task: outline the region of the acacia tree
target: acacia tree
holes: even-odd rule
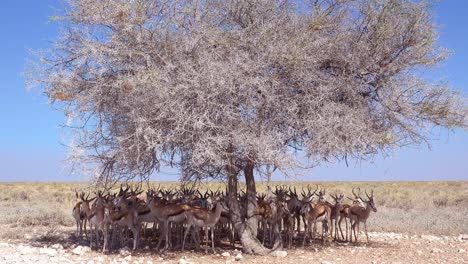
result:
[[[104,182],[148,176],[162,165],[168,164],[180,167],[184,178],[228,177],[229,201],[234,223],[246,252],[260,254],[269,252],[256,241],[256,209],[254,169],[269,165],[284,171],[298,165],[295,150],[300,149],[311,161],[318,162],[347,157],[361,158],[408,144],[419,144],[428,140],[433,127],[466,127],[467,108],[459,94],[448,89],[446,85],[431,83],[421,77],[421,71],[446,59],[447,51],[437,46],[437,32],[427,2],[396,0],[290,0],[160,0],[69,0],[65,12],[59,18],[63,30],[51,49],[40,54],[29,78],[32,85],[41,87],[54,105],[64,110],[71,121],[66,124],[75,135],[72,144],[77,162],[103,165],[97,180]],[[238,176],[244,176],[247,184],[247,216],[242,218],[237,198]]]

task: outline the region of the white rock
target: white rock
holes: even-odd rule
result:
[[[41,254],[47,255],[52,257],[57,255],[57,250],[52,248],[41,248],[39,251],[40,255]]]
[[[333,264],[333,262],[327,261],[321,261],[321,264]]]
[[[59,250],[63,249],[63,246],[60,244],[55,244],[51,246],[51,248]]]
[[[121,255],[126,255],[124,256],[129,255],[131,254],[130,250],[126,247],[123,248],[122,247],[119,251],[120,256]]]
[[[90,260],[86,263],[89,264],[94,264],[96,263],[92,260]]]
[[[228,252],[223,252],[221,255],[224,257],[230,257],[230,253]]]
[[[441,241],[442,239],[443,238],[431,235],[421,235],[421,238],[429,241]]]
[[[278,257],[285,257],[287,256],[287,252],[286,251],[282,251],[276,250],[278,251],[273,251],[271,254],[271,256]]]
[[[178,264],[193,264],[195,263],[191,261],[184,256],[184,258],[183,256],[180,260],[179,258]]]
[[[34,254],[36,251],[37,250],[31,247],[25,247],[21,249],[20,253],[21,255],[25,255]]]
[[[458,253],[465,253],[466,251],[465,250],[460,248],[460,249],[457,250]]]
[[[76,255],[83,255],[91,251],[91,248],[86,246],[77,246],[76,248],[72,250],[72,253]]]
[[[240,253],[238,253],[235,257],[235,261],[241,261],[243,258],[242,254]]]

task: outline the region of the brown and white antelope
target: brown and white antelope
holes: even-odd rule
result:
[[[75,191],[77,202],[74,207],[72,211],[72,215],[76,221],[76,225],[77,229],[75,235],[79,237],[81,237],[81,235],[84,228],[85,236],[87,239],[87,227],[86,229],[88,217],[90,213],[90,204],[95,198],[96,197],[89,199],[89,194],[88,194],[85,199],[85,193],[81,192],[79,196],[77,191]]]
[[[335,240],[337,240],[339,235],[338,234],[339,227],[338,226],[338,222],[340,218],[344,197],[343,193],[339,195],[339,197],[336,193],[334,196],[330,195],[333,199],[335,203],[334,204],[326,203],[330,206],[331,210],[330,223],[330,231]]]
[[[156,247],[158,249],[163,239],[167,242],[163,250],[167,250],[170,246],[169,233],[169,224],[171,217],[179,215],[191,208],[189,205],[180,203],[168,203],[168,201],[163,199],[159,197],[156,194],[148,198],[148,205],[150,209],[152,214],[156,217],[157,221],[162,225],[161,229],[162,233],[159,241]]]
[[[224,201],[217,196],[213,197],[214,201],[214,209],[210,210],[202,208],[191,208],[184,213],[187,217],[188,224],[186,230],[184,234],[183,243],[182,249],[184,249],[186,237],[189,231],[192,226],[197,227],[201,227],[205,228],[205,237],[206,241],[205,248],[205,253],[209,252],[208,251],[208,229],[211,229],[211,235],[212,249],[215,253],[214,244],[214,227],[218,222],[221,216],[223,209],[225,208]]]
[[[372,211],[377,213],[377,209],[375,205],[374,198],[374,194],[372,189],[370,197],[367,193],[367,190],[365,193],[368,199],[367,202],[361,198],[366,206],[364,208],[358,205],[354,205],[349,208],[349,216],[351,224],[351,243],[352,241],[352,235],[354,231],[355,244],[358,240],[359,226],[362,221],[364,224],[365,232],[368,243],[369,239],[367,229],[367,219],[369,218],[371,210]],[[357,232],[356,230],[357,227]]]
[[[93,247],[93,237],[97,238],[96,239],[96,246],[99,247],[100,238],[99,237],[99,231],[102,231],[104,238],[104,243],[102,251],[104,252],[108,250],[107,243],[107,237],[108,227],[109,223],[108,216],[105,211],[108,202],[103,196],[101,191],[96,192],[96,200],[92,206],[90,215],[88,216],[88,220],[90,227],[90,246]]]
[[[354,197],[355,198],[346,197],[353,202],[351,203],[353,204],[345,204],[347,203],[342,204],[339,218],[338,225],[342,239],[345,241],[350,241],[351,237],[350,227],[348,227],[348,220],[346,220],[350,218],[350,210],[351,206],[356,206],[360,207],[365,208],[365,205],[362,198],[360,196],[360,189],[359,187],[356,187],[352,188],[352,193]],[[344,219],[345,225],[345,236],[343,235],[342,226],[341,224]],[[354,191],[357,190],[357,193]]]
[[[303,242],[304,247],[306,239],[310,233],[312,224],[314,224],[314,229],[317,222],[322,222],[322,238],[324,239],[324,243],[329,243],[329,230],[328,226],[330,221],[331,213],[331,208],[323,202],[317,202],[315,205],[311,200],[308,204],[304,205],[301,211],[307,221],[307,227],[304,233]],[[315,237],[315,230],[312,234],[312,239],[316,238]]]

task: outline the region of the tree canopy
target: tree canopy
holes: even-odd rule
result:
[[[41,53],[29,76],[32,85],[41,87],[55,106],[63,109],[71,121],[66,124],[75,136],[71,144],[75,150],[77,161],[102,164],[104,168],[100,180],[146,177],[163,164],[172,164],[182,167],[185,177],[199,177],[223,174],[230,156],[241,171],[247,161],[257,165],[272,165],[283,169],[296,166],[297,162],[293,149],[302,149],[310,159],[318,162],[348,156],[361,157],[408,144],[418,144],[427,140],[431,128],[438,126],[449,128],[466,127],[467,108],[459,94],[442,83],[431,83],[422,76],[422,70],[436,65],[447,57],[448,52],[437,45],[437,30],[427,1],[383,0],[326,0],[320,1],[256,0],[163,0],[69,0],[65,12],[57,17],[61,27],[61,34],[50,49]]]

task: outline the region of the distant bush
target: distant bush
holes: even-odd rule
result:
[[[439,197],[441,198],[437,198],[433,200],[433,204],[437,207],[446,207],[448,203],[448,198],[446,197]]]

